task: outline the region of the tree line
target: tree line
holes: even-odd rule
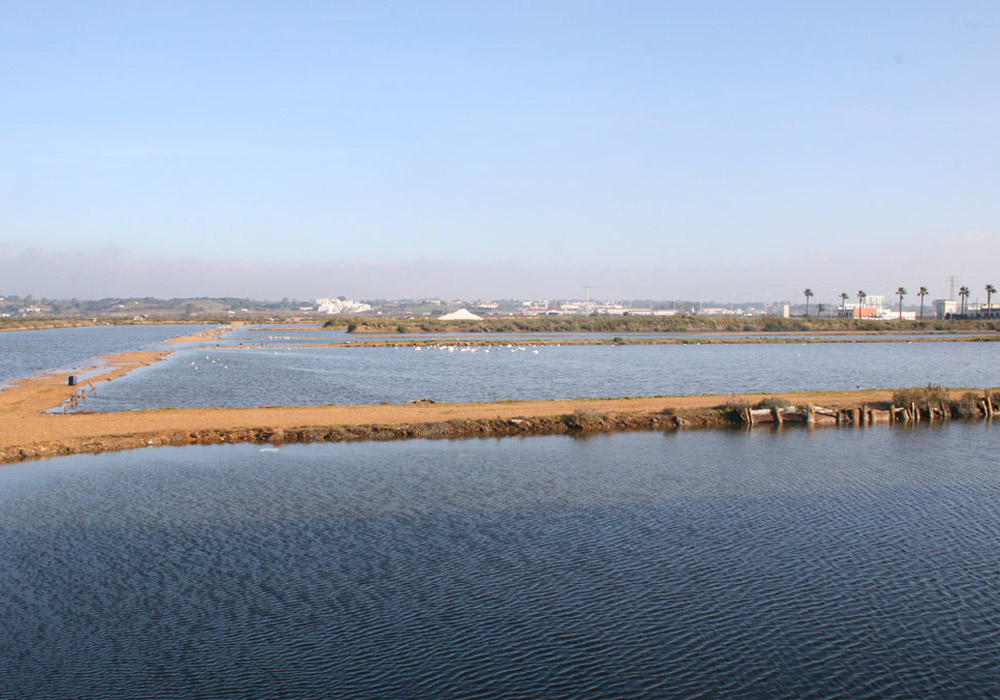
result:
[[[969,287],[963,285],[958,292],[961,299],[961,315],[965,317],[967,300],[971,293]],[[987,316],[992,319],[992,306],[991,302],[992,294],[996,293],[996,287],[992,284],[986,284],[984,288],[987,294]],[[899,297],[898,310],[899,318],[902,318],[903,298],[910,293],[904,286],[899,286],[894,294]],[[921,286],[917,294],[920,298],[920,304],[919,319],[924,319],[924,299],[930,292],[925,286]],[[809,303],[814,294],[810,288],[806,288],[803,292],[805,299],[805,316],[809,317]],[[859,307],[863,307],[868,294],[863,290],[858,290],[857,295]],[[846,303],[850,296],[845,291],[838,296],[841,300],[841,308],[842,314],[846,309]],[[818,308],[821,316],[823,310],[823,306],[821,303]]]

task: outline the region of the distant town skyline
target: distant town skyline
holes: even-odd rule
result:
[[[605,298],[798,299],[808,286],[821,304],[858,289],[889,295],[900,285],[944,295],[949,274],[974,291],[1000,280],[1000,138],[1000,6],[987,3],[771,3],[555,2],[483,4],[436,1],[387,5],[313,1],[123,2],[80,4],[40,0],[7,5],[0,29],[0,79],[5,97],[0,122],[0,292],[53,297],[147,296],[376,297],[566,298],[581,294],[585,283]]]

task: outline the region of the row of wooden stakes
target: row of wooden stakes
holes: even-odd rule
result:
[[[782,424],[788,422],[798,422],[810,425],[821,423],[860,426],[879,423],[916,422],[926,421],[930,422],[947,420],[953,418],[952,405],[941,401],[934,403],[919,404],[913,403],[907,406],[891,405],[887,408],[878,408],[867,405],[849,409],[832,409],[810,404],[803,407],[789,406],[785,407],[745,408],[742,413],[743,422],[751,427],[757,424],[768,423]],[[998,413],[988,393],[976,403],[981,416],[991,419]]]

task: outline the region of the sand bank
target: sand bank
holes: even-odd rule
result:
[[[100,413],[61,414],[47,411],[62,404],[78,387],[67,387],[67,374],[54,374],[22,381],[0,393],[0,462],[75,453],[135,448],[150,445],[265,440],[277,434],[287,440],[369,439],[546,433],[582,430],[614,430],[720,426],[729,423],[722,410],[734,398],[720,395],[638,398],[387,405],[346,405],[250,408],[171,409]],[[836,408],[891,401],[891,390],[875,390],[859,392],[812,392],[781,395],[795,404],[811,403]],[[102,384],[138,367],[159,360],[168,353],[138,352],[107,358],[111,364],[107,372],[89,380],[99,393]]]
[[[742,399],[750,404],[765,396],[745,394],[738,397],[719,395],[462,403],[303,406],[295,407],[165,409],[102,413],[53,413],[78,391],[100,391],[102,384],[167,356],[170,352],[135,352],[107,356],[108,367],[78,387],[67,386],[67,372],[20,380],[0,394],[0,463],[66,454],[136,448],[151,445],[277,440],[294,441],[373,439],[555,433],[727,426],[738,420],[726,407]],[[811,404],[837,409],[879,405],[887,409],[893,390],[854,391],[772,394],[800,406]],[[965,390],[951,390],[950,397],[957,399]],[[203,339],[205,331],[186,339]]]
[[[207,342],[216,340],[222,337],[226,332],[230,332],[243,323],[238,322],[233,322],[223,326],[216,326],[191,334],[168,339],[167,342],[176,343],[201,342]]]

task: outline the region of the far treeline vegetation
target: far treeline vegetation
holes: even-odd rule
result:
[[[539,333],[610,332],[633,333],[666,332],[745,332],[916,331],[1000,330],[1000,320],[954,320],[888,321],[866,319],[803,317],[788,318],[771,316],[742,317],[724,316],[623,316],[594,315],[590,316],[516,317],[492,317],[481,320],[443,321],[432,319],[396,319],[381,317],[335,317],[325,323],[324,328],[346,330],[351,333]]]
[[[697,302],[655,302],[637,299],[633,305],[656,309],[668,306],[691,311],[669,316],[593,314],[589,315],[520,316],[522,303],[509,300],[495,309],[476,309],[480,315],[488,313],[481,321],[442,321],[435,317],[450,306],[444,302],[371,300],[372,312],[357,316],[328,316],[317,313],[314,303],[296,300],[262,301],[236,297],[159,299],[155,298],[108,298],[97,300],[57,300],[14,295],[0,296],[0,330],[36,329],[115,324],[192,323],[324,323],[329,328],[358,333],[420,333],[503,332],[546,333],[755,332],[995,331],[1000,330],[1000,318],[963,318],[968,290],[962,287],[962,313],[945,319],[925,318],[922,311],[916,320],[883,320],[824,314],[824,304],[810,305],[811,290],[805,290],[806,316],[784,317],[760,314],[701,315],[694,312]],[[987,309],[992,309],[993,285],[987,285]],[[905,289],[899,288],[900,308]],[[865,292],[859,292],[859,301],[863,303]],[[921,287],[921,302],[926,291]]]
[[[113,297],[98,299],[61,299],[37,298],[30,294],[23,297],[18,295],[0,295],[0,317],[16,317],[31,318],[40,316],[59,317],[131,317],[135,315],[146,315],[152,317],[176,317],[233,313],[237,314],[256,313],[293,313],[312,303],[286,298],[279,301],[265,301],[233,297],[206,297],[161,299],[153,297]]]
[[[228,297],[212,298],[207,297],[162,299],[152,297],[134,298],[72,299],[66,300],[39,298],[32,296],[0,295],[0,330],[22,330],[73,327],[93,325],[128,325],[162,323],[227,323],[236,320],[246,323],[264,323],[301,320],[304,307],[311,303],[286,298],[279,301],[262,301],[245,298]]]

